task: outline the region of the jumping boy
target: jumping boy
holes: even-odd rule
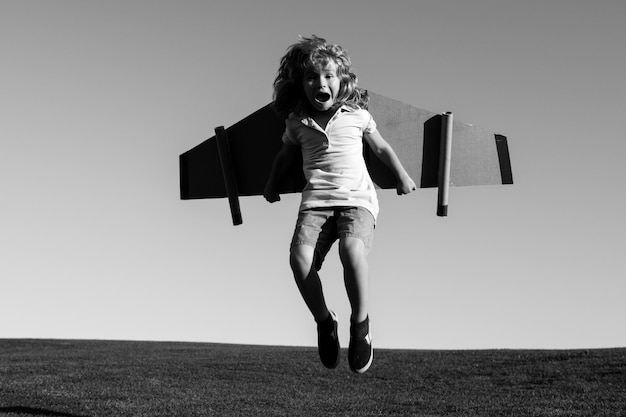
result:
[[[317,323],[319,356],[322,362],[328,369],[338,366],[340,347],[337,332],[337,315],[327,308],[318,272],[334,240],[339,240],[339,254],[344,270],[344,282],[351,307],[349,357],[349,366],[354,372],[365,373],[372,363],[373,353],[369,328],[368,303],[368,269],[367,256],[373,242],[373,232],[379,208],[374,185],[369,175],[363,156],[363,139],[397,177],[397,194],[408,194],[417,187],[401,164],[393,150],[380,134],[372,117],[366,109],[366,92],[357,87],[357,78],[351,71],[351,60],[340,46],[329,44],[322,38],[311,36],[291,46],[281,60],[278,74],[274,83],[274,108],[280,114],[287,116],[283,144],[276,158],[264,192],[265,199],[271,203],[281,200],[276,188],[297,154],[301,152],[306,185],[302,192],[302,198],[290,252],[290,264],[301,295]]]

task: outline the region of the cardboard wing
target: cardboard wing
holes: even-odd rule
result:
[[[377,124],[379,132],[392,146],[405,168],[420,188],[439,187],[440,195],[438,215],[446,215],[446,210],[441,210],[441,204],[446,204],[447,186],[513,184],[507,137],[458,121],[452,121],[452,115],[434,113],[370,92],[369,110]],[[216,135],[179,156],[181,199],[229,198],[234,224],[241,224],[238,196],[262,195],[276,155],[282,144],[281,140],[285,125],[269,104],[226,129],[216,128]],[[385,189],[397,187],[393,173],[364,145],[364,156],[373,181],[377,187]],[[281,194],[301,192],[305,184],[300,164],[296,162],[280,188]]]

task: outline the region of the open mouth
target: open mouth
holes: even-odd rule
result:
[[[321,103],[325,103],[330,100],[331,96],[329,93],[322,92],[320,93],[315,94],[314,98],[316,102]]]

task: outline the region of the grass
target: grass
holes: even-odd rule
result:
[[[552,351],[508,350],[452,351],[376,350],[374,364],[365,375],[355,375],[348,370],[345,349],[339,368],[328,371],[318,362],[316,348],[186,343],[54,340],[0,340],[0,416],[56,416],[60,417],[135,416],[476,416],[626,416],[626,349],[605,349]]]

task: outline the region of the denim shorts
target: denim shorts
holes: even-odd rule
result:
[[[299,213],[291,245],[292,250],[297,245],[307,245],[315,248],[315,268],[320,270],[325,257],[336,240],[347,237],[355,237],[363,241],[367,250],[372,247],[375,222],[373,215],[367,209],[360,207],[330,207],[303,210]]]

